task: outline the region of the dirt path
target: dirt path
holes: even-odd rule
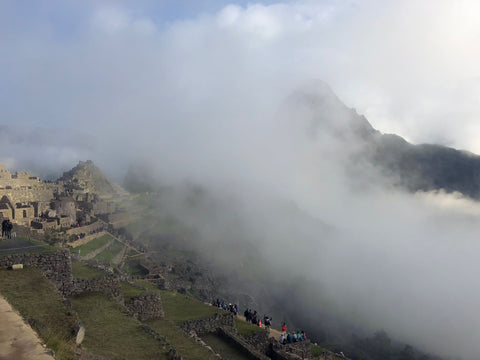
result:
[[[24,322],[22,318],[11,306],[4,298],[0,296],[0,360],[54,360],[53,356],[47,353],[47,351],[42,345],[40,340],[35,332]]]
[[[270,328],[270,337],[274,337],[277,341],[280,337],[280,335],[283,333],[279,330],[275,329],[271,327]],[[243,321],[246,322],[246,320],[244,316],[239,314],[237,316],[238,319]]]

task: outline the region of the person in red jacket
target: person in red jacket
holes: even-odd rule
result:
[[[282,332],[286,332],[287,331],[287,327],[285,322],[283,322],[281,327],[282,331]]]

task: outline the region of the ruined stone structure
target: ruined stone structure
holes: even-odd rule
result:
[[[311,344],[309,340],[283,345],[271,338],[269,354],[273,360],[287,360],[310,359],[311,357]]]
[[[158,318],[164,317],[164,313],[161,299],[159,295],[154,293],[136,297],[126,300],[124,304],[130,316],[132,316],[142,321]]]
[[[18,172],[13,175],[4,165],[0,164],[0,221],[7,219],[11,220],[14,225],[19,225],[31,230],[32,235],[42,234],[51,229],[56,229],[62,232],[64,241],[72,241],[82,239],[86,237],[91,238],[96,234],[106,230],[107,224],[98,220],[100,216],[113,226],[119,226],[127,224],[130,220],[128,213],[119,207],[118,197],[114,195],[120,193],[125,197],[127,193],[116,184],[110,182],[91,161],[81,162],[75,168],[68,172],[58,182],[44,182],[26,172]],[[96,189],[107,193],[95,193]]]
[[[64,192],[63,186],[57,183],[43,182],[37,177],[31,176],[26,172],[17,172],[14,176],[6,169],[5,165],[0,164],[0,213],[3,218],[8,218],[15,224],[29,227],[32,220],[50,208],[51,202],[55,195]]]
[[[203,319],[198,319],[185,322],[181,325],[181,329],[187,334],[193,331],[198,335],[202,335],[216,332],[219,328],[224,327],[228,327],[233,328],[235,323],[234,322],[234,318],[232,313],[229,312],[224,314],[215,314],[207,318]]]
[[[70,291],[72,282],[71,261],[69,252],[64,250],[50,253],[34,254],[36,253],[23,253],[7,255],[0,258],[0,268],[8,268],[15,264],[21,264],[38,268],[45,276],[49,280],[62,292],[66,292]]]
[[[113,299],[120,300],[122,295],[121,286],[120,280],[116,277],[112,276],[106,276],[101,278],[87,279],[73,279],[70,286],[64,290],[63,294],[69,296],[74,295],[78,295],[85,292],[103,292]]]

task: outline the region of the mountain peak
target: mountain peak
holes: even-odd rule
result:
[[[74,186],[75,188],[80,189],[86,192],[95,193],[100,195],[109,196],[118,194],[125,191],[118,185],[114,183],[106,176],[103,173],[90,159],[85,161],[80,161],[75,167],[68,171],[63,173],[62,177],[58,180]]]
[[[319,80],[313,80],[305,83],[297,88],[286,100],[283,106],[282,113],[295,122],[300,121],[304,123],[304,128],[308,130],[314,138],[319,133],[325,133],[343,138],[360,138],[367,141],[372,135],[379,133],[371,125],[364,116],[358,114],[355,109],[347,107],[337,96],[326,82]]]

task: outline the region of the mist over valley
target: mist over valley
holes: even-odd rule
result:
[[[478,140],[479,52],[476,2],[438,2],[387,4],[377,1],[293,1],[226,4],[219,0],[204,5],[161,3],[102,2],[33,4],[40,16],[34,17],[21,5],[8,1],[0,5],[0,32],[6,34],[0,55],[0,99],[2,103],[0,134],[0,162],[13,171],[25,171],[51,181],[74,174],[68,172],[78,161],[91,159],[106,176],[97,174],[105,188],[111,188],[110,178],[131,194],[127,210],[138,217],[135,223],[120,234],[145,246],[152,261],[164,270],[174,268],[187,279],[193,295],[206,302],[216,296],[271,315],[276,328],[284,321],[296,329],[304,329],[314,341],[352,359],[476,359],[480,353],[478,342],[480,291],[475,281],[479,273],[480,161]]]

